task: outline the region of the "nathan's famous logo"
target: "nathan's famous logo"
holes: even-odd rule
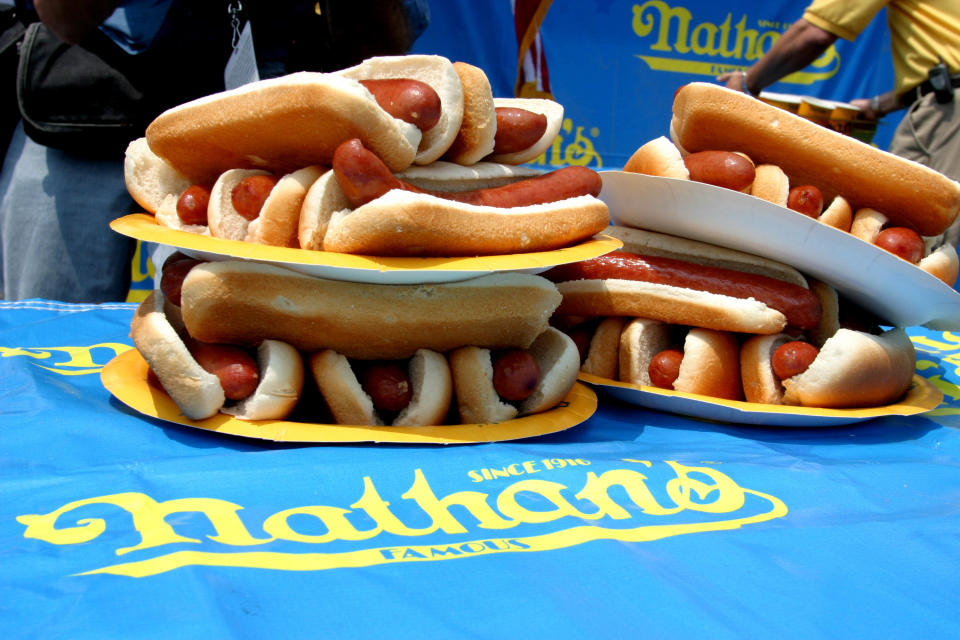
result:
[[[602,156],[595,150],[594,141],[599,135],[599,131],[597,127],[574,126],[572,119],[564,118],[561,125],[560,130],[549,148],[529,163],[536,165],[567,166],[592,166],[599,169],[603,166]]]
[[[131,345],[109,342],[85,346],[37,347],[6,347],[0,346],[0,357],[26,357],[32,359],[35,365],[55,373],[71,376],[76,375],[97,374],[114,357],[132,348]]]
[[[104,573],[135,577],[150,576],[191,565],[224,566],[296,571],[362,567],[390,563],[450,560],[499,553],[550,551],[599,540],[642,542],[691,533],[733,529],[786,516],[788,507],[776,497],[741,486],[716,468],[624,459],[631,468],[616,468],[597,473],[588,460],[526,460],[497,469],[473,470],[467,474],[473,488],[438,497],[423,471],[416,468],[411,486],[398,497],[381,495],[370,476],[363,479],[361,496],[347,505],[305,505],[284,509],[253,522],[240,505],[215,498],[182,498],[159,502],[144,493],[120,493],[70,502],[49,513],[18,516],[26,537],[58,545],[81,545],[99,538],[107,529],[106,518],[118,522],[117,508],[128,513],[140,543],[113,550],[128,561],[85,571],[79,575]],[[136,539],[132,531],[110,530],[110,539]],[[583,483],[575,489],[556,480],[561,477]],[[82,554],[90,558],[89,545]]]
[[[725,72],[744,69],[764,54],[780,38],[782,29],[787,27],[779,22],[761,19],[749,24],[745,13],[734,24],[734,16],[729,12],[722,23],[717,24],[707,21],[695,22],[691,10],[681,6],[673,7],[661,0],[649,0],[643,4],[633,5],[632,29],[637,36],[651,42],[648,55],[636,55],[654,70],[714,76]],[[835,75],[839,70],[840,58],[833,44],[806,69],[787,76],[784,82],[808,85]]]
[[[955,379],[960,377],[960,333],[944,332],[935,337],[919,336],[910,336],[917,352],[917,369],[944,394],[944,402],[937,408],[924,415],[928,416],[960,415],[960,386],[944,379],[942,374],[947,373]],[[924,357],[928,354],[937,358]]]

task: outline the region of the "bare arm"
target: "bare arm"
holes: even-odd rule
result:
[[[725,83],[727,87],[738,90],[744,89],[742,78],[746,77],[748,91],[756,95],[763,89],[791,73],[803,69],[813,62],[836,41],[837,36],[814,25],[801,18],[792,25],[777,41],[765,55],[748,69],[745,76],[739,72],[726,73],[718,77],[718,81]]]
[[[109,17],[116,7],[120,4],[122,0],[34,0],[35,8],[42,22],[61,39],[68,43],[75,44],[81,41]]]

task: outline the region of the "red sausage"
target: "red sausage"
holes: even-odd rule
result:
[[[194,225],[207,225],[207,212],[210,196],[210,190],[204,186],[198,185],[190,185],[180,196],[177,202],[176,208],[178,216],[182,223]]]
[[[278,181],[276,177],[270,175],[259,174],[243,178],[231,191],[231,202],[235,210],[242,216],[248,220],[253,220],[257,218],[264,203],[271,191]]]
[[[399,362],[389,361],[367,363],[360,367],[361,371],[360,379],[361,385],[371,398],[375,408],[379,411],[399,412],[408,406],[411,400],[413,391],[406,367]]]
[[[684,162],[690,174],[690,179],[696,181],[740,191],[751,185],[755,178],[755,168],[752,162],[740,154],[724,151],[709,150],[690,154],[684,157]]]
[[[810,185],[805,185],[791,188],[788,195],[787,207],[791,209],[813,218],[817,218],[821,215],[823,208],[823,197],[821,192],[816,186]]]
[[[227,400],[241,400],[252,394],[256,389],[259,379],[259,373],[256,361],[252,355],[242,348],[230,345],[204,343],[197,341],[193,341],[187,346],[195,360],[207,371],[216,375],[219,379]]]
[[[179,307],[181,303],[181,293],[183,280],[192,268],[203,261],[191,258],[181,253],[174,253],[164,263],[160,283],[161,293],[173,304]]]
[[[684,355],[682,351],[677,349],[667,349],[656,354],[651,360],[648,369],[651,385],[661,388],[673,390],[674,383],[678,377],[681,363]]]
[[[616,251],[600,257],[554,267],[542,275],[555,282],[585,279],[623,279],[665,284],[741,298],[754,298],[785,314],[788,325],[803,329],[811,329],[819,324],[821,309],[819,302],[815,295],[803,287],[764,276],[715,267],[694,264],[674,259],[633,254],[621,251]]]
[[[881,231],[875,240],[874,244],[914,264],[918,263],[924,257],[925,249],[924,241],[921,236],[913,230],[903,227],[889,227]]]
[[[814,345],[800,341],[789,341],[777,348],[771,358],[771,365],[776,376],[781,380],[787,379],[806,371],[820,352]]]
[[[527,149],[536,143],[546,132],[548,122],[545,115],[524,109],[511,107],[498,107],[495,109],[497,125],[494,141],[494,153],[499,154],[518,152]]]
[[[495,188],[458,192],[431,192],[418,188],[395,177],[386,165],[373,153],[365,148],[359,139],[353,139],[340,144],[335,152],[332,165],[340,187],[354,209],[396,189],[428,194],[468,204],[506,208],[547,203],[582,195],[599,195],[602,185],[599,174],[587,167],[567,167],[532,178]]]
[[[512,349],[498,355],[493,362],[493,382],[494,388],[500,397],[509,402],[520,402],[529,397],[539,385],[541,374],[538,364],[531,354],[521,349]]]
[[[441,99],[433,88],[425,83],[411,79],[372,79],[359,82],[373,94],[379,106],[394,117],[415,125],[423,132],[430,130],[437,124],[441,115]]]

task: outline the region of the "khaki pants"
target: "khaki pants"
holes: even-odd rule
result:
[[[889,148],[890,152],[926,165],[955,180],[960,181],[960,92],[955,92],[955,98],[951,103],[939,104],[932,93],[925,96],[912,105],[902,119],[894,135]],[[956,247],[960,238],[960,216],[945,234],[946,240]]]

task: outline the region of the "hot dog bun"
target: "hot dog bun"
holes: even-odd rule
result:
[[[288,416],[295,408],[300,398],[304,384],[304,365],[300,355],[291,345],[275,340],[263,340],[257,347],[257,361],[260,373],[260,382],[252,395],[238,403],[222,407],[221,412],[246,420],[255,420],[278,419]]]
[[[460,79],[464,94],[463,116],[459,130],[453,142],[442,157],[451,162],[464,165],[475,164],[493,152],[497,124],[492,89],[486,73],[480,68],[461,62],[454,62],[453,67]]]
[[[605,228],[610,220],[606,203],[593,196],[581,196],[551,203],[509,208],[471,205],[429,195],[393,190],[385,195],[355,210],[341,210],[332,215],[324,240],[324,249],[328,251],[385,256],[450,256],[506,254],[552,250],[571,245],[591,237]]]
[[[319,279],[270,265],[233,261],[225,261],[194,266],[183,282],[181,303],[186,330],[199,341],[235,344],[254,344],[265,338],[279,339],[306,353],[329,348],[353,359],[408,358],[420,347],[443,352],[460,346],[471,345],[493,348],[526,347],[546,328],[548,319],[561,300],[553,284],[539,276],[515,273],[495,274],[460,282],[426,285],[381,285]]]
[[[370,58],[355,66],[333,73],[335,75],[356,80],[396,79],[400,78],[418,80],[432,87],[440,97],[441,107],[440,119],[435,126],[423,132],[414,161],[418,165],[428,164],[440,158],[453,143],[460,129],[464,114],[464,89],[459,76],[451,61],[444,57],[435,55],[405,55],[401,56],[382,56]],[[404,167],[396,167],[388,162],[392,169],[398,170]]]
[[[155,290],[139,305],[131,323],[131,337],[137,349],[157,376],[164,388],[187,418],[201,420],[216,414],[224,404],[226,399],[218,378],[201,367],[190,353],[184,341],[167,318],[167,312],[176,313],[176,308],[165,304],[165,299],[161,291]]]
[[[776,347],[792,338],[783,335],[754,337],[746,341],[741,352],[741,361],[744,389],[748,401],[830,408],[868,407],[893,403],[903,395],[910,385],[916,366],[915,348],[903,329],[892,329],[878,336],[848,329],[841,329],[825,342],[810,367],[802,373],[780,382],[773,373],[770,364],[771,357]]]
[[[739,365],[739,342],[732,333],[691,327],[683,338],[683,355],[678,376],[673,384],[673,390],[733,400],[742,399]],[[665,323],[645,318],[634,318],[625,327],[620,340],[620,380],[641,386],[651,386],[650,363],[658,353],[671,347],[673,338],[671,328]]]
[[[520,164],[532,161],[547,150],[556,138],[562,125],[564,110],[562,105],[552,100],[536,98],[494,98],[495,109],[501,107],[522,109],[545,116],[547,120],[547,127],[543,134],[535,143],[523,150],[507,153],[495,153],[486,157],[486,161],[508,164]]]
[[[488,423],[505,421],[515,417],[533,414],[552,408],[568,393],[576,380],[579,367],[579,353],[575,344],[567,335],[549,326],[534,341],[527,350],[536,361],[540,371],[540,380],[532,394],[517,404],[512,404],[500,398],[494,386],[494,367],[490,349],[471,346],[455,349],[448,355],[454,383],[454,392],[461,421],[465,423]]]
[[[661,351],[670,347],[672,338],[668,325],[663,322],[646,318],[632,318],[626,323],[618,341],[614,346],[619,360],[619,376],[612,378],[638,385],[651,386],[649,367],[652,358]]]
[[[126,148],[124,162],[124,176],[127,189],[133,199],[149,213],[156,213],[163,201],[171,196],[177,197],[193,183],[189,179],[170,165],[151,150],[145,136],[130,142]]]
[[[739,368],[739,353],[740,347],[736,337],[730,333],[697,328],[693,328],[688,331],[684,341],[683,356],[679,376],[674,383],[674,390],[739,401],[743,397]]]
[[[787,321],[782,313],[755,300],[738,298],[663,284],[614,279],[602,280],[576,280],[557,283],[557,288],[564,298],[557,312],[563,315],[648,317],[672,324],[686,324],[720,330],[761,334],[776,333],[784,329]]]
[[[684,180],[690,180],[690,175],[679,149],[668,138],[661,136],[641,145],[631,156],[623,167],[623,171]]]
[[[341,75],[307,72],[299,72],[282,77],[259,81],[182,104],[162,113],[146,129],[146,139],[153,152],[194,183],[211,184],[225,171],[236,168],[266,169],[276,173],[288,173],[303,167],[317,164],[329,166],[337,145],[347,139],[359,138],[393,170],[403,169],[413,162],[422,136],[416,126],[392,117],[378,105],[372,94],[357,81]]]
[[[674,142],[684,151],[690,153],[703,150],[745,151],[757,164],[773,164],[783,169],[793,185],[811,184],[819,187],[826,201],[843,194],[854,209],[868,207],[883,211],[898,225],[911,227],[924,236],[940,235],[954,220],[960,207],[960,184],[927,167],[881,150],[739,92],[713,84],[697,82],[682,87],[675,95],[671,130]]]
[[[398,178],[423,189],[440,192],[499,187],[516,181],[541,175],[542,171],[536,169],[488,162],[481,162],[468,166],[442,161],[438,161],[426,166],[414,165],[396,174]],[[350,212],[350,205],[333,172],[327,172],[312,185],[305,198],[300,213],[298,237],[301,249],[324,250],[324,241],[331,219],[336,212]]]
[[[309,365],[317,386],[337,423],[352,425],[383,425],[384,421],[374,406],[374,401],[363,388],[347,358],[333,350],[326,349],[310,355]],[[447,415],[452,397],[452,382],[449,365],[444,355],[425,349],[418,349],[410,359],[407,366],[412,392],[410,403],[391,422],[392,426],[428,426],[442,424]]]

